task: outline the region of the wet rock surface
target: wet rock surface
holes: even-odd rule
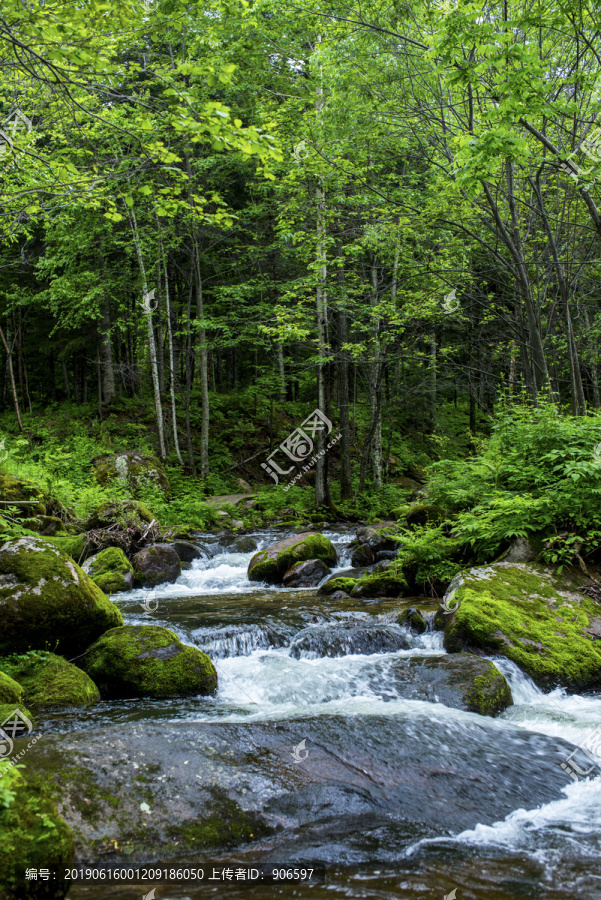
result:
[[[463,727],[418,715],[402,722],[379,716],[298,719],[294,721],[250,724],[162,723],[133,723],[125,730],[119,725],[67,736],[49,735],[28,753],[30,773],[48,784],[61,813],[76,837],[76,865],[141,863],[194,853],[197,859],[234,846],[252,847],[253,859],[348,861],[386,860],[419,838],[472,827],[477,822],[494,822],[518,807],[532,808],[557,796],[568,779],[559,766],[571,747],[558,739],[533,734],[505,732],[492,725],[467,723]],[[301,762],[295,761],[294,748],[304,739],[307,755]],[[388,841],[376,839],[387,828]]]

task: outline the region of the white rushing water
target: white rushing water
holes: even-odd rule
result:
[[[545,694],[509,660],[494,658],[494,662],[509,680],[515,704],[495,720],[448,708],[437,702],[403,699],[395,688],[393,671],[400,658],[444,655],[441,633],[407,634],[410,648],[367,655],[352,653],[338,657],[302,655],[294,659],[289,652],[290,637],[278,643],[262,621],[235,628],[179,627],[169,621],[169,603],[184,598],[243,595],[259,588],[246,579],[247,566],[254,552],[240,553],[221,549],[210,559],[196,560],[173,585],[163,585],[152,594],[161,599],[161,609],[154,621],[174,629],[182,638],[212,652],[219,678],[219,689],[213,705],[200,704],[197,712],[186,717],[191,721],[274,721],[309,716],[383,716],[397,719],[418,729],[424,715],[458,729],[475,720],[492,738],[500,730],[533,732],[563,739],[590,752],[588,756],[579,749],[573,759],[572,779],[559,798],[537,809],[516,809],[501,822],[477,826],[450,839],[459,844],[506,848],[527,853],[553,870],[554,860],[573,854],[596,856],[601,852],[601,696],[571,695],[560,688]],[[352,536],[326,532],[339,551],[338,570],[350,567],[348,545]],[[428,845],[450,841],[447,837],[418,842],[406,852],[410,856]],[[255,535],[258,550],[279,539],[269,532]],[[150,592],[141,590],[118,596],[121,601],[142,601]],[[341,613],[337,622],[329,622],[334,628],[347,618],[361,622],[362,613]],[[386,616],[372,616],[366,603],[364,618],[374,624],[387,624]],[[128,619],[147,624],[153,620],[140,614]],[[279,588],[262,588],[277,598]],[[538,762],[534,754],[531,763],[534,769]]]

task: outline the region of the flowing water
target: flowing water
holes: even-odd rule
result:
[[[310,811],[295,836],[295,865],[324,864],[324,883],[301,886],[173,885],[157,889],[158,900],[224,893],[228,895],[341,897],[492,898],[601,898],[601,771],[583,753],[573,759],[586,775],[574,777],[560,763],[601,725],[601,697],[568,695],[560,689],[544,695],[513,663],[494,659],[511,684],[515,704],[495,720],[447,707],[435,698],[409,700],[397,675],[404,659],[445,656],[440,633],[413,634],[396,623],[401,601],[334,601],[311,590],[271,588],[249,583],[245,575],[252,552],[220,545],[214,536],[199,536],[205,557],[192,563],[175,584],[118,595],[118,603],[128,624],[162,624],[212,656],[219,674],[217,696],[165,702],[133,701],[102,703],[85,712],[58,716],[49,724],[54,730],[80,732],[109,723],[127,727],[140,722],[183,723],[191,728],[219,724],[228,735],[260,735],[264,743],[283,735],[308,777],[311,765],[329,773],[327,805],[320,799],[319,815]],[[70,898],[141,897],[141,888],[73,886]],[[267,845],[242,849],[234,858],[247,864],[277,858],[278,851]],[[357,794],[342,787],[329,766],[342,765],[362,782]],[[349,567],[348,546],[352,533],[326,533],[338,548],[340,569]],[[287,535],[271,530],[253,535],[257,550]],[[159,607],[148,614],[142,605],[151,597]],[[265,772],[265,790],[278,794]],[[274,803],[283,819],[290,813]],[[285,859],[294,858],[288,845]]]

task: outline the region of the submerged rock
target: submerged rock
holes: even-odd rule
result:
[[[133,586],[134,576],[134,569],[122,550],[116,547],[109,547],[89,559],[83,564],[82,568],[103,591],[107,594],[131,590]]]
[[[307,655],[318,657],[340,657],[352,654],[360,654],[367,655],[409,649],[410,643],[405,632],[398,625],[370,624],[333,625],[329,624],[310,627],[302,631],[296,636],[289,649],[290,656],[297,659]]]
[[[248,577],[250,581],[263,581],[273,584],[281,583],[284,574],[297,562],[319,559],[323,561],[329,566],[334,566],[337,561],[336,551],[332,543],[325,537],[319,533],[305,532],[280,541],[265,549],[260,551],[253,556],[248,566]]]
[[[441,703],[449,707],[494,717],[514,703],[508,681],[491,661],[467,654],[437,657],[414,657],[398,661],[388,676],[399,696],[407,699]]]
[[[85,672],[65,659],[52,653],[38,652],[0,659],[0,666],[17,681],[22,688],[24,701],[33,709],[43,709],[64,706],[86,706],[94,703],[101,697],[98,688]]]
[[[27,753],[28,772],[47,783],[76,838],[76,866],[165,862],[166,852],[213,865],[217,853],[243,844],[252,864],[315,862],[337,865],[342,857],[355,863],[380,861],[392,865],[406,847],[425,837],[443,836],[502,820],[515,809],[532,809],[561,797],[563,787],[573,782],[559,766],[574,748],[561,739],[518,729],[503,729],[485,717],[457,717],[450,709],[442,716],[439,708],[431,718],[423,714],[399,720],[384,714],[316,716],[290,721],[240,723],[162,722],[153,724],[136,721],[80,732],[46,735]],[[305,739],[307,762],[299,762],[292,750]],[[277,828],[277,841],[269,835]]]
[[[45,650],[49,645],[68,657],[76,656],[107,630],[124,623],[119,610],[73,560],[47,541],[32,537],[22,537],[6,543],[0,548],[0,654],[18,653],[33,649]]]
[[[73,865],[75,847],[72,833],[66,822],[59,816],[55,803],[41,788],[40,781],[31,783],[27,770],[24,776],[17,768],[7,768],[0,764],[0,794],[2,798],[0,805],[0,897],[4,900],[59,900],[65,896],[71,882],[65,879],[65,870]],[[26,878],[26,869],[50,869],[50,880],[32,880]]]
[[[601,688],[601,643],[594,627],[595,620],[601,615],[601,607],[576,589],[578,583],[541,566],[504,563],[473,569],[453,579],[443,602],[445,607],[455,608],[453,613],[445,616],[444,646],[450,653],[467,649],[501,654],[517,663],[541,687],[549,690],[559,685],[572,690],[591,690]]]
[[[81,660],[81,665],[99,688],[103,698],[153,697],[162,698],[213,693],[217,687],[217,673],[209,657],[195,647],[184,645],[173,631],[159,626],[126,626],[110,630],[88,650]]]
[[[288,570],[283,576],[282,580],[285,587],[316,587],[325,576],[331,574],[331,570],[321,559],[313,559],[297,563]]]
[[[132,557],[132,561],[134,573],[134,582],[137,587],[152,587],[164,583],[174,583],[181,574],[181,561],[172,544],[155,544],[141,550]]]

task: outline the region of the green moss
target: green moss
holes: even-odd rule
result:
[[[42,535],[54,536],[58,533],[66,533],[65,526],[60,518],[53,516],[37,516],[39,517],[24,519],[22,522],[23,527],[27,528],[32,531]]]
[[[215,801],[215,807],[219,811],[209,816],[194,820],[188,820],[169,827],[165,830],[171,839],[177,840],[182,851],[207,850],[218,848],[232,848],[251,840],[258,840],[274,833],[274,829],[269,826],[258,813],[244,810],[221,790],[214,787],[212,791]]]
[[[358,583],[359,579],[347,577],[335,577],[330,579],[320,587],[317,593],[321,595],[328,595],[338,591],[342,591],[348,594],[350,594],[354,586]]]
[[[356,597],[374,598],[377,597],[397,597],[408,591],[408,585],[405,577],[401,574],[395,574],[387,570],[380,574],[377,572],[359,579],[352,590],[351,596]]]
[[[145,524],[149,524],[156,519],[152,514],[143,504],[133,500],[116,500],[104,503],[93,512],[88,521],[88,529],[106,528],[113,524],[117,524],[124,528],[141,529]]]
[[[435,524],[441,522],[444,518],[444,514],[440,507],[429,504],[415,504],[410,509],[405,518],[407,526],[423,526],[429,524]]]
[[[45,515],[46,509],[43,499],[43,492],[37,485],[0,472],[0,498],[4,501],[8,501],[18,507],[23,516]]]
[[[69,657],[81,652],[102,633],[110,628],[123,624],[121,613],[73,560],[43,538],[24,537],[6,543],[0,552],[0,600],[2,615],[0,622],[0,654],[20,653],[33,649],[53,649]]]
[[[249,580],[276,583],[280,581],[287,570],[298,562],[314,559],[320,559],[330,566],[334,566],[338,560],[335,548],[327,538],[320,534],[307,534],[298,541],[290,544],[286,541],[279,542],[282,546],[275,545],[257,553],[250,561],[248,572]]]
[[[489,716],[495,716],[514,703],[509,685],[505,677],[490,661],[486,661],[490,668],[489,672],[474,679],[471,685],[464,694],[463,699],[469,711]]]
[[[17,703],[23,699],[23,689],[21,685],[8,674],[1,670],[3,660],[0,658],[0,703],[5,704]]]
[[[59,549],[78,563],[84,560],[87,552],[86,537],[85,533],[74,535],[44,536],[44,539]]]
[[[160,488],[166,495],[170,495],[170,484],[164,466],[156,457],[143,455],[136,452],[123,452],[113,456],[108,456],[100,458],[94,461],[94,472],[96,480],[102,485],[108,485],[114,480],[127,481],[135,493],[147,486]]]
[[[98,686],[103,698],[138,697],[149,696],[158,698],[213,693],[217,687],[217,673],[209,657],[196,648],[182,644],[173,631],[159,626],[125,626],[107,631],[87,652],[81,661],[81,665]]]
[[[99,690],[86,673],[63,658],[51,653],[36,651],[22,655],[0,658],[0,670],[16,679],[23,688],[25,702],[33,708],[38,709],[61,706],[86,706],[96,702],[100,696]]]
[[[585,595],[565,594],[565,587],[542,569],[531,566],[501,564],[464,575],[464,582],[455,593],[450,605],[461,604],[446,625],[444,643],[447,650],[454,652],[471,646],[502,654],[517,663],[539,684],[546,687],[561,685],[574,689],[590,689],[601,686],[601,644],[586,633],[591,618],[599,616],[601,609]]]
[[[27,718],[33,723],[35,720],[33,715],[24,704],[23,702],[19,701],[20,702],[0,703],[0,725],[13,715],[16,709],[17,709]]]
[[[94,581],[106,594],[110,594],[131,589],[133,585],[133,567],[121,549],[116,547],[109,547],[98,554],[91,562],[89,569],[90,576]]]
[[[68,886],[64,879],[64,870],[72,866],[74,858],[74,844],[73,837],[65,821],[59,816],[54,803],[38,786],[28,783],[27,778],[16,768],[4,769],[0,777],[0,832],[2,836],[0,843],[0,900],[33,900],[42,896],[60,898],[65,896]],[[57,876],[48,891],[41,890],[39,882],[25,879],[25,873],[27,868],[48,869]]]

